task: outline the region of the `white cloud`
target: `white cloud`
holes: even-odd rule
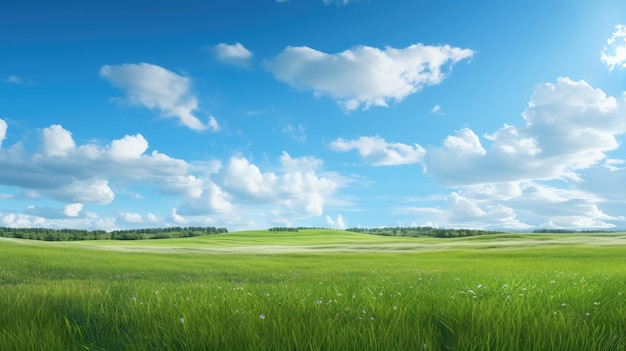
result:
[[[321,215],[326,202],[339,186],[338,182],[334,179],[318,176],[315,169],[321,166],[321,161],[311,157],[293,158],[284,152],[280,159],[284,169],[282,173],[268,172],[261,172],[258,166],[252,164],[245,158],[238,156],[232,157],[226,166],[219,171],[217,183],[222,187],[239,203],[272,205],[281,208],[281,213],[287,212],[295,215],[304,217]]]
[[[321,168],[323,164],[323,161],[314,157],[310,156],[305,156],[297,158],[293,158],[286,152],[284,150],[279,159],[280,163],[285,170],[290,171],[314,171]]]
[[[124,138],[112,141],[110,147],[109,151],[112,158],[115,159],[125,160],[126,159],[137,159],[141,157],[148,148],[148,143],[145,139],[141,134],[137,134],[134,136],[130,136],[126,135]]]
[[[42,192],[52,198],[63,201],[96,204],[108,204],[112,202],[115,196],[115,194],[109,186],[109,181],[102,179],[87,179],[85,180],[75,180],[68,184],[64,184],[54,189],[43,190]]]
[[[626,68],[626,25],[616,25],[611,37],[607,41],[607,45],[603,49],[601,56],[601,61],[612,71],[615,67],[622,68]]]
[[[256,199],[260,201],[271,198],[275,195],[273,191],[278,178],[274,173],[270,172],[263,174],[257,166],[251,163],[246,159],[242,157],[232,157],[224,169],[219,172],[222,176],[221,184],[226,187],[232,192],[240,194],[251,199]]]
[[[360,155],[367,164],[375,166],[391,166],[409,164],[413,164],[421,162],[425,154],[425,150],[419,144],[410,145],[399,143],[389,143],[377,136],[375,137],[361,137],[355,140],[345,140],[340,138],[332,142],[330,146],[332,150],[344,152],[357,149]]]
[[[41,134],[43,153],[48,156],[66,156],[68,152],[75,149],[76,145],[70,132],[66,130],[60,125],[53,125],[44,129]]]
[[[109,179],[120,179],[140,181],[144,184],[162,184],[177,176],[189,172],[189,165],[184,161],[175,159],[155,151],[148,155],[144,153],[148,146],[147,141],[139,134],[112,141],[107,147],[94,144],[76,145],[72,137],[72,133],[59,125],[53,125],[40,131],[41,153],[30,154],[22,148],[20,143],[8,149],[0,149],[0,184],[19,187],[25,191],[34,191],[48,196],[53,199],[69,203],[84,203],[107,204],[114,200],[114,193],[109,184]]]
[[[144,220],[142,216],[138,213],[120,212],[120,216],[123,221],[127,223],[144,223]]]
[[[435,105],[430,111],[431,114],[444,114],[441,111],[441,106],[439,105]]]
[[[447,46],[428,46],[421,44],[415,44],[402,49],[388,47],[383,50],[366,46],[360,46],[335,54],[329,54],[307,47],[288,47],[276,57],[265,61],[265,67],[273,73],[275,78],[298,89],[311,90],[317,95],[327,95],[336,100],[346,110],[353,110],[362,106],[366,109],[372,106],[387,106],[390,101],[399,102],[409,95],[420,91],[423,87],[441,83],[452,65],[457,62],[471,57],[474,52],[468,49],[463,49]]]
[[[323,0],[324,5],[335,4],[339,6],[344,6],[349,4],[349,3],[357,1],[358,0]]]
[[[205,125],[194,115],[194,111],[198,109],[198,100],[191,90],[191,81],[189,77],[181,76],[162,67],[147,63],[127,64],[113,66],[106,65],[101,68],[100,75],[112,84],[126,92],[128,103],[135,105],[141,105],[151,109],[156,109],[160,111],[163,118],[178,118],[181,124],[194,130],[200,131],[209,128],[216,130],[217,125],[214,119],[210,120],[209,125]]]
[[[567,188],[567,184],[558,184],[551,185],[535,181],[498,183],[492,184],[465,186],[445,197],[443,206],[407,208],[400,211],[412,214],[416,222],[434,221],[444,227],[471,227],[501,230],[506,229],[527,230],[537,228],[598,229],[615,228],[617,223],[626,223],[626,218],[620,215],[626,207],[626,203],[617,204],[608,202],[600,195],[583,190]]]
[[[75,217],[79,215],[83,208],[83,204],[79,203],[70,203],[72,204],[68,204],[65,206],[63,211],[66,216],[71,217]]]
[[[421,207],[404,209],[404,211],[418,216],[418,222],[439,223],[434,226],[449,227],[454,227],[486,229],[499,229],[503,228],[514,229],[527,229],[532,227],[520,221],[513,208],[500,204],[476,200],[462,195],[456,192],[453,192],[445,198],[445,206],[441,207]]]
[[[338,188],[346,183],[342,177],[333,173],[319,173],[324,162],[312,156],[293,157],[284,151],[278,158],[277,164],[268,171],[240,156],[235,156],[223,165],[218,161],[189,163],[149,149],[148,141],[140,134],[124,136],[105,145],[90,143],[80,145],[75,142],[71,132],[57,124],[40,130],[39,147],[25,149],[19,142],[10,148],[0,148],[0,185],[15,187],[25,194],[35,194],[28,198],[33,201],[53,200],[69,204],[60,209],[36,208],[27,212],[27,217],[11,217],[7,219],[15,226],[40,221],[42,225],[71,227],[116,228],[115,220],[125,223],[199,223],[218,223],[222,225],[241,226],[247,217],[254,218],[257,223],[269,223],[285,220],[295,221],[313,216],[320,216]],[[139,218],[134,212],[120,212],[114,217],[95,220],[82,210],[83,204],[110,204],[119,197],[133,197],[132,201],[141,202],[149,198],[137,198],[135,187],[153,187],[160,195],[172,197],[177,202],[175,212],[165,214],[160,218],[154,215]],[[75,222],[51,222],[52,219],[71,219]],[[39,150],[33,154],[29,149]]]
[[[347,227],[345,223],[341,214],[339,214],[336,219],[337,220],[333,220],[330,216],[326,215],[325,219],[327,226],[333,229],[345,230]]]
[[[170,214],[170,218],[174,223],[179,224],[187,224],[188,221],[182,216],[177,213],[177,209],[175,208],[173,208]]]
[[[107,230],[112,230],[116,229],[115,218],[99,218],[95,213],[89,213],[83,217],[59,218],[48,218],[36,215],[20,213],[0,213],[0,222],[3,226],[8,227],[31,228],[35,227],[42,228],[63,229],[68,228],[89,228]]]
[[[232,45],[223,43],[217,44],[214,48],[216,56],[221,62],[233,65],[240,67],[248,67],[253,54],[241,44],[238,42]]]
[[[304,142],[306,141],[306,137],[305,128],[302,124],[297,124],[299,125],[295,126],[291,124],[288,124],[282,127],[281,132],[290,136],[295,140],[299,142]]]
[[[19,84],[17,85],[23,84],[23,80],[19,76],[11,75],[4,81],[8,83]]]
[[[192,189],[193,193],[185,198],[179,210],[180,213],[186,215],[202,215],[220,213],[229,213],[233,211],[235,207],[229,200],[232,197],[220,187],[211,181],[198,179],[198,181]]]
[[[155,223],[159,221],[159,218],[155,215],[152,213],[148,213],[146,216],[146,220],[151,223]]]
[[[537,86],[527,108],[522,115],[526,123],[521,127],[516,127],[506,124],[491,135],[485,135],[485,139],[492,142],[491,148],[487,150],[483,147],[479,137],[471,130],[467,128],[457,132],[455,136],[448,136],[443,142],[441,147],[432,147],[428,149],[424,161],[428,173],[446,185],[466,185],[499,182],[558,179],[570,179],[579,180],[579,172],[596,164],[607,157],[605,153],[618,147],[616,136],[626,132],[626,102],[623,96],[616,99],[582,81],[576,82],[566,78],[559,78],[556,84],[542,84]]]
[[[218,131],[221,129],[215,117],[210,115],[208,123],[208,128],[213,131]]]
[[[6,134],[8,127],[7,122],[0,118],[0,147],[2,147],[2,143],[5,139],[6,138]]]

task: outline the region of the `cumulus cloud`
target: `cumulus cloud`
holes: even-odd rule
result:
[[[71,217],[75,217],[79,215],[83,208],[83,204],[81,203],[70,203],[72,204],[68,204],[65,206],[63,211],[66,216]]]
[[[73,201],[82,203],[99,204],[107,204],[112,202],[115,196],[114,192],[109,186],[109,182],[104,179],[87,179],[85,180],[75,180],[68,184],[63,184],[57,188],[44,190],[41,191],[52,198],[64,201]]]
[[[141,134],[136,134],[135,136],[131,136],[127,135],[121,139],[116,140],[112,141],[110,146],[109,153],[113,159],[118,159],[122,160],[127,159],[136,159],[141,157],[148,148],[148,143],[145,139]]]
[[[76,145],[72,137],[72,134],[60,125],[53,125],[44,129],[43,129],[41,134],[42,148],[43,153],[48,156],[66,156],[69,151],[75,149]]]
[[[282,208],[282,212],[291,211],[304,217],[321,215],[326,202],[339,186],[336,180],[318,175],[315,170],[321,165],[321,161],[311,157],[293,158],[284,152],[280,159],[283,169],[281,173],[271,172],[261,172],[260,168],[241,156],[234,156],[220,171],[216,182],[228,192],[238,202],[254,204],[270,204]]]
[[[533,227],[524,223],[518,219],[514,209],[505,205],[481,201],[464,196],[457,192],[453,192],[444,198],[444,206],[438,207],[417,207],[404,209],[405,212],[410,213],[418,217],[415,219],[424,223],[428,222],[430,226],[455,227],[486,229],[499,229],[503,228],[514,229],[527,229]],[[438,223],[438,225],[432,225],[433,222]]]
[[[326,95],[334,99],[346,110],[354,110],[362,106],[366,109],[372,106],[387,106],[390,101],[399,102],[409,95],[418,92],[424,87],[441,83],[453,64],[470,57],[474,54],[472,50],[446,46],[428,46],[421,44],[415,44],[402,49],[388,47],[383,50],[367,46],[358,46],[339,53],[329,54],[307,47],[287,47],[278,56],[265,61],[264,65],[279,80],[301,90],[311,90],[317,95]]]
[[[2,147],[2,143],[6,137],[6,133],[8,128],[7,122],[0,118],[0,147]]]
[[[219,161],[192,163],[170,157],[155,150],[150,152],[148,142],[141,134],[127,135],[103,145],[94,143],[77,144],[70,131],[58,124],[39,130],[39,147],[23,148],[20,142],[9,148],[0,148],[0,185],[15,187],[23,193],[35,194],[28,198],[33,201],[52,200],[63,202],[65,207],[54,210],[35,208],[22,216],[17,214],[3,218],[12,226],[31,225],[38,223],[47,226],[84,227],[114,229],[116,220],[126,224],[147,223],[215,223],[242,225],[244,216],[252,216],[267,223],[288,219],[293,221],[322,214],[327,203],[342,184],[341,177],[333,173],[320,173],[324,162],[312,156],[293,157],[284,151],[278,158],[277,164],[267,171],[242,156],[233,156],[224,165]],[[155,188],[160,195],[172,197],[176,203],[176,210],[166,214],[160,219],[154,215],[144,216],[131,212],[118,212],[114,217],[95,219],[83,211],[83,204],[108,205],[117,199],[117,195],[135,194],[134,186]],[[73,222],[50,221],[64,218]],[[132,201],[145,201],[135,197]]]
[[[388,143],[382,138],[377,136],[373,137],[361,137],[355,140],[345,140],[340,138],[332,142],[330,146],[332,150],[344,152],[354,150],[358,150],[359,154],[367,164],[375,166],[392,166],[417,163],[421,162],[425,154],[425,149],[418,144],[410,145],[399,143]]]
[[[615,30],[612,34],[611,38],[608,39],[606,46],[604,46],[601,56],[601,61],[612,71],[615,67],[622,68],[626,68],[626,25],[616,25]]]
[[[175,159],[155,151],[150,154],[145,154],[148,144],[141,134],[133,136],[128,135],[120,139],[114,140],[109,145],[103,146],[95,144],[76,145],[71,132],[58,125],[53,125],[40,131],[40,152],[31,154],[18,144],[8,149],[0,149],[0,184],[4,185],[15,186],[25,191],[35,191],[56,200],[71,203],[107,204],[113,201],[115,195],[109,184],[109,179],[139,180],[146,184],[160,184],[174,177],[188,172],[189,166],[185,161]]]
[[[60,229],[71,228],[88,228],[108,230],[112,230],[116,229],[115,218],[99,218],[95,213],[89,213],[84,216],[66,218],[52,217],[47,217],[35,211],[35,214],[25,213],[0,213],[0,224],[5,227],[22,228],[34,228],[32,227]]]
[[[129,104],[145,106],[150,109],[156,109],[160,111],[162,118],[177,118],[182,125],[194,130],[201,131],[209,128],[213,130],[219,129],[214,118],[210,120],[209,124],[205,124],[193,114],[198,108],[198,100],[191,90],[191,81],[189,77],[179,75],[160,66],[146,63],[126,64],[113,66],[105,65],[100,70],[100,75],[116,87],[125,90]]]
[[[143,217],[138,213],[122,212],[119,215],[124,222],[129,223],[143,223],[144,221]]]
[[[186,218],[182,216],[177,213],[177,208],[173,208],[170,214],[170,218],[174,223],[179,224],[187,224],[187,222],[188,222]]]
[[[229,213],[234,210],[234,206],[230,201],[231,196],[219,186],[213,182],[207,179],[202,179],[189,176],[188,182],[182,182],[177,184],[177,186],[185,186],[187,194],[182,205],[178,210],[182,215],[202,215],[220,213]]]
[[[325,219],[327,226],[333,229],[345,230],[347,227],[345,223],[341,214],[339,214],[334,221],[333,218],[327,215]]]
[[[626,133],[626,103],[623,97],[617,98],[608,96],[602,91],[594,88],[584,81],[573,81],[567,78],[559,78],[555,84],[548,83],[537,86],[526,109],[522,115],[526,123],[521,128],[505,124],[496,132],[484,136],[492,145],[487,151],[480,139],[471,129],[465,128],[446,138],[440,147],[430,147],[424,159],[427,173],[446,185],[463,185],[532,180],[569,179],[580,180],[578,172],[595,165],[606,157],[606,152],[616,149],[619,145],[615,136]]]
[[[214,48],[215,54],[218,60],[224,63],[240,67],[248,67],[251,59],[253,55],[251,51],[250,51],[238,42],[232,45],[223,43],[217,44]]]

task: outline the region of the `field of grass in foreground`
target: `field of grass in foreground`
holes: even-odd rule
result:
[[[117,251],[111,243],[58,244],[9,240],[0,240],[0,350],[438,350],[625,350],[626,344],[626,247],[623,235],[501,235],[450,240],[352,236],[329,237],[330,233],[312,231],[277,239],[275,234],[260,232],[202,238],[163,240],[149,246],[135,246],[142,252]],[[274,253],[277,245],[295,249]],[[216,254],[203,247],[229,249]]]

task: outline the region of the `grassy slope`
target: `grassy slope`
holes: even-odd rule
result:
[[[292,232],[246,231],[200,237],[169,239],[116,241],[118,240],[39,243],[39,244],[66,247],[82,247],[126,251],[146,251],[179,253],[184,252],[231,253],[286,253],[321,252],[406,251],[436,251],[452,249],[476,249],[503,248],[518,249],[532,247],[546,248],[557,245],[582,245],[603,246],[626,245],[626,233],[596,234],[503,234],[447,239],[382,236],[333,230],[312,229]],[[37,242],[21,242],[35,244]]]
[[[0,349],[97,350],[208,349],[288,350],[299,349],[376,349],[417,350],[426,345],[428,350],[513,350],[626,349],[626,308],[626,234],[597,235],[503,235],[455,239],[405,238],[383,237],[333,231],[310,231],[295,233],[244,232],[208,237],[149,241],[53,243],[9,240],[0,242]],[[273,251],[261,248],[281,246],[292,249],[288,254],[256,255]],[[210,255],[203,248],[232,250],[238,254]],[[119,247],[141,248],[143,252],[111,252]],[[331,254],[335,248],[353,248],[354,252]],[[193,253],[176,254],[181,247]],[[396,245],[410,245],[401,252]],[[308,247],[305,253],[294,249]]]

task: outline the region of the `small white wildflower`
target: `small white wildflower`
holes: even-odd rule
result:
[[[555,284],[556,283],[555,280],[551,280],[550,282],[551,284]]]
[[[136,302],[136,297],[132,296],[134,297],[131,297],[131,301],[134,302]]]
[[[317,306],[318,305],[322,304],[322,300],[320,299],[319,298],[316,302]]]
[[[398,308],[395,304],[393,307],[393,310],[397,310]]]
[[[379,293],[379,296],[383,296],[383,292],[381,290]]]
[[[262,312],[262,314],[260,314],[259,318],[262,320],[266,319],[265,318],[265,316]]]
[[[179,322],[180,324],[184,324],[184,318],[180,317],[182,318],[179,318]]]
[[[372,316],[371,318],[370,316],[370,320],[374,321],[372,320],[376,319]]]
[[[595,303],[594,301],[594,306],[599,306],[601,303],[597,301]]]
[[[159,294],[159,290],[156,290],[155,293],[155,295],[158,295]]]
[[[566,303],[562,303],[561,306],[561,307],[565,307],[568,305]]]
[[[482,284],[478,284],[477,288],[479,289],[482,288]]]

